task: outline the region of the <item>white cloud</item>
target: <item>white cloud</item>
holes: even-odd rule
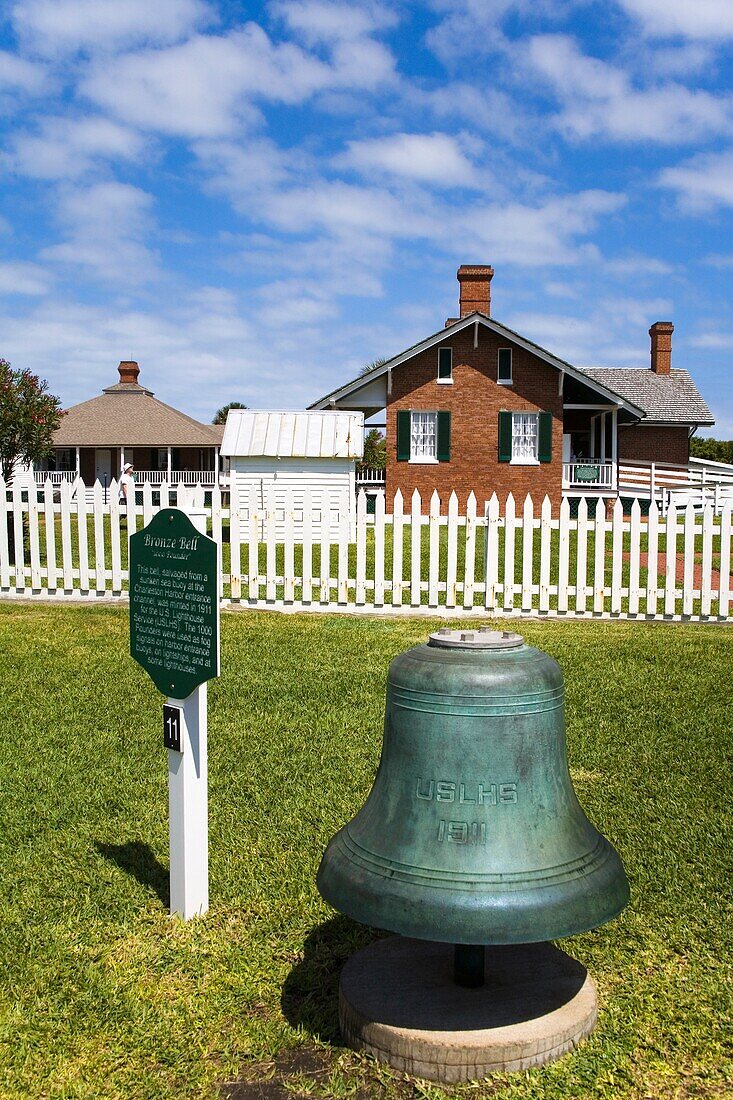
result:
[[[327,0],[279,0],[269,5],[270,11],[284,20],[290,29],[300,35],[308,44],[327,43],[366,36],[376,31],[396,25],[397,20],[396,13],[379,3],[346,3]]]
[[[19,0],[12,9],[11,17],[15,30],[26,49],[44,56],[55,57],[79,51],[103,51],[128,48],[145,44],[166,44],[178,41],[203,23],[211,20],[213,13],[210,5],[199,0],[81,0]]]
[[[577,263],[585,259],[599,260],[597,248],[581,240],[605,217],[618,211],[626,201],[623,195],[596,190],[553,198],[535,206],[515,202],[495,203],[470,209],[458,215],[448,229],[457,246],[489,256],[492,261],[521,266],[545,266]]]
[[[65,242],[45,248],[41,254],[44,259],[82,267],[96,278],[114,283],[121,293],[127,288],[154,278],[157,273],[157,261],[143,242],[151,227],[150,209],[153,201],[150,195],[133,186],[115,182],[108,182],[64,193],[59,204],[58,217],[67,234]]]
[[[459,120],[470,125],[472,130],[479,130],[496,135],[513,144],[536,136],[536,127],[526,105],[511,97],[505,92],[494,86],[475,86],[463,81],[446,83],[427,91],[414,87],[406,89],[405,98],[408,106],[414,103],[419,107],[426,107],[441,119],[447,118],[453,126]]]
[[[703,258],[704,263],[715,268],[722,269],[733,268],[733,253],[723,254],[725,253],[720,253],[716,254],[711,254]]]
[[[722,153],[712,153],[700,154],[676,166],[664,169],[659,175],[658,182],[661,187],[672,189],[677,192],[680,205],[686,210],[692,213],[705,213],[720,207],[733,207],[733,149]]]
[[[106,65],[98,65],[81,84],[81,92],[131,125],[192,138],[227,138],[245,123],[259,120],[258,102],[299,105],[318,92],[335,88],[373,88],[389,77],[393,61],[378,44],[366,39],[336,43],[330,64],[290,43],[274,44],[260,26],[251,23],[224,36],[199,35],[178,46],[132,54],[117,59],[113,81]]]
[[[717,39],[733,37],[733,7],[729,0],[647,0],[620,0],[621,5],[629,15],[639,22],[646,33],[651,36],[669,36],[678,35],[693,39]]]
[[[379,175],[383,173],[424,183],[430,183],[440,186],[470,186],[476,182],[476,171],[456,138],[444,133],[421,134],[411,133],[398,133],[384,137],[348,142],[348,151],[336,159],[336,165],[352,168],[368,176]]]
[[[637,253],[628,253],[628,254],[606,261],[603,267],[610,273],[616,275],[635,278],[665,276],[673,273],[675,269],[673,265],[658,258]]]
[[[321,229],[334,233],[366,232],[389,237],[434,237],[437,227],[425,205],[419,206],[403,202],[385,188],[356,186],[339,181],[320,180],[300,188],[291,188],[270,196],[263,211],[274,226],[287,232],[300,233]]]
[[[19,133],[11,140],[8,153],[2,156],[3,163],[13,171],[30,177],[44,179],[72,179],[80,177],[101,161],[132,160],[141,154],[144,144],[139,135],[107,119],[96,117],[73,119],[56,117],[42,119],[39,133]]]
[[[688,341],[691,346],[703,349],[724,350],[729,353],[733,343],[733,332],[719,331],[709,331],[694,337]]]
[[[592,307],[588,308],[587,294],[582,294],[583,315],[544,313],[540,311],[524,311],[511,314],[506,323],[539,344],[575,365],[649,366],[649,344],[648,331],[650,319],[667,314],[672,310],[669,299],[657,298],[644,300],[630,297],[594,297]]]
[[[46,69],[43,65],[26,60],[6,51],[0,51],[0,91],[18,90],[32,94],[42,93],[47,86],[49,77]]]
[[[534,36],[529,42],[529,58],[534,70],[549,81],[564,106],[555,123],[564,133],[585,140],[598,134],[619,141],[650,141],[662,144],[687,144],[709,135],[728,131],[733,119],[733,106],[730,99],[717,98],[705,91],[690,89],[670,82],[655,88],[634,89],[626,72],[604,61],[583,55],[572,38],[562,35]]]
[[[42,267],[33,263],[18,261],[0,262],[0,295],[43,296],[49,292],[51,281],[51,275]]]

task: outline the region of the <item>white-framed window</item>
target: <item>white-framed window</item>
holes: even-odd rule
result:
[[[434,463],[438,461],[437,450],[437,412],[412,411],[410,421],[410,462]]]
[[[539,464],[539,414],[531,412],[513,412],[512,417],[512,439],[511,464],[532,465]]]
[[[498,384],[511,385],[513,381],[512,372],[512,348],[503,347],[498,349],[497,376]]]
[[[452,373],[452,347],[440,347],[438,350],[438,374],[437,381],[444,384],[453,382]]]

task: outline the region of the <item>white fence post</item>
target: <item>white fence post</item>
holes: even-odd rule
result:
[[[521,607],[523,611],[532,611],[533,580],[534,534],[534,507],[531,495],[527,494],[523,507],[522,526],[522,576]]]
[[[487,525],[485,543],[485,606],[487,610],[494,610],[498,607],[499,563],[498,551],[499,547],[499,502],[495,492],[488,503],[487,516]],[[453,586],[455,590],[455,563],[454,561]],[[457,526],[457,499],[455,520]],[[450,556],[449,558],[449,579],[450,577]]]
[[[514,496],[510,493],[507,498],[505,505],[504,559],[503,610],[513,610],[514,606],[515,576],[515,541],[516,533]]]
[[[548,612],[550,608],[550,575],[552,528],[552,508],[550,498],[546,495],[541,506],[540,569],[539,604],[539,612]]]
[[[357,495],[356,524],[356,567],[355,590],[355,601],[358,606],[363,606],[366,602],[366,540],[367,528],[366,495],[364,488],[359,488]]]
[[[465,609],[473,608],[474,604],[476,532],[476,495],[472,492],[468,495],[466,511],[465,546],[463,605]]]
[[[385,493],[381,490],[376,493],[374,521],[374,603],[376,607],[384,606],[385,581]]]
[[[392,582],[392,606],[401,606],[403,597],[403,527],[404,523],[403,514],[403,497],[400,489],[398,489],[393,502],[393,559]]]
[[[410,602],[413,607],[420,606],[421,598],[421,548],[422,526],[421,497],[419,491],[415,488],[411,501],[410,542],[411,553],[410,558],[411,565],[410,582]]]
[[[560,511],[558,537],[558,585],[557,608],[559,615],[568,613],[569,589],[569,561],[570,539],[570,507],[568,499],[564,498],[561,503]]]
[[[301,603],[310,604],[312,600],[313,566],[313,505],[310,487],[306,486],[303,493],[302,553],[301,582]]]
[[[733,502],[729,501],[723,507],[720,524],[720,555],[718,601],[718,617],[727,619],[730,605],[730,583],[731,549],[732,518]]]
[[[429,517],[429,566],[428,589],[428,606],[435,608],[439,603],[439,562],[440,540],[440,499],[436,489],[434,490],[430,500]]]
[[[584,615],[586,611],[587,589],[587,545],[588,523],[588,511],[586,498],[582,497],[578,505],[577,520],[576,567],[575,602],[575,609],[578,614]]]

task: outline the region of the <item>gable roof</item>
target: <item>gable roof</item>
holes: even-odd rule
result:
[[[698,425],[715,423],[714,418],[688,372],[684,370],[672,370],[669,375],[656,374],[649,368],[626,368],[576,367],[485,314],[474,312],[456,321],[383,363],[377,368],[359,376],[313,403],[309,408],[322,408],[348,397],[417,354],[444,341],[454,332],[479,324],[532,353],[552,366],[594,390],[612,404],[626,410],[633,416],[648,423],[664,423]]]
[[[101,395],[71,407],[63,415],[60,426],[53,436],[53,447],[95,446],[100,447],[160,447],[165,446],[188,447],[216,447],[221,439],[220,429],[213,425],[205,425],[155,398],[151,391],[135,383],[119,383],[105,390]]]
[[[713,424],[715,420],[687,370],[672,369],[668,375],[657,374],[648,368],[621,368],[585,367],[580,369],[582,374],[607,386],[642,408],[646,422],[655,422],[689,424]]]
[[[481,325],[539,357],[552,366],[597,391],[611,403],[618,404],[636,416],[643,417],[645,412],[632,400],[624,397],[606,385],[602,380],[588,377],[583,371],[558,357],[485,314],[473,312],[386,361],[378,367],[361,375],[316,401],[308,407],[312,409],[327,407],[330,403],[347,397],[412,357],[446,340],[454,333],[474,325]]]

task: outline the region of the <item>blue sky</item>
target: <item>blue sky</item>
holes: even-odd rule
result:
[[[384,3],[278,0],[264,4],[185,0],[11,0],[0,7],[0,355],[41,374],[66,405],[88,398],[115,380],[118,360],[136,358],[144,381],[162,399],[208,421],[218,406],[236,398],[253,407],[303,407],[349,378],[375,357],[393,355],[434,331],[457,309],[459,263],[492,263],[494,317],[577,365],[648,365],[650,323],[674,321],[673,365],[689,369],[716,416],[715,436],[733,438],[733,92],[730,86],[733,6],[729,0],[435,0]]]

